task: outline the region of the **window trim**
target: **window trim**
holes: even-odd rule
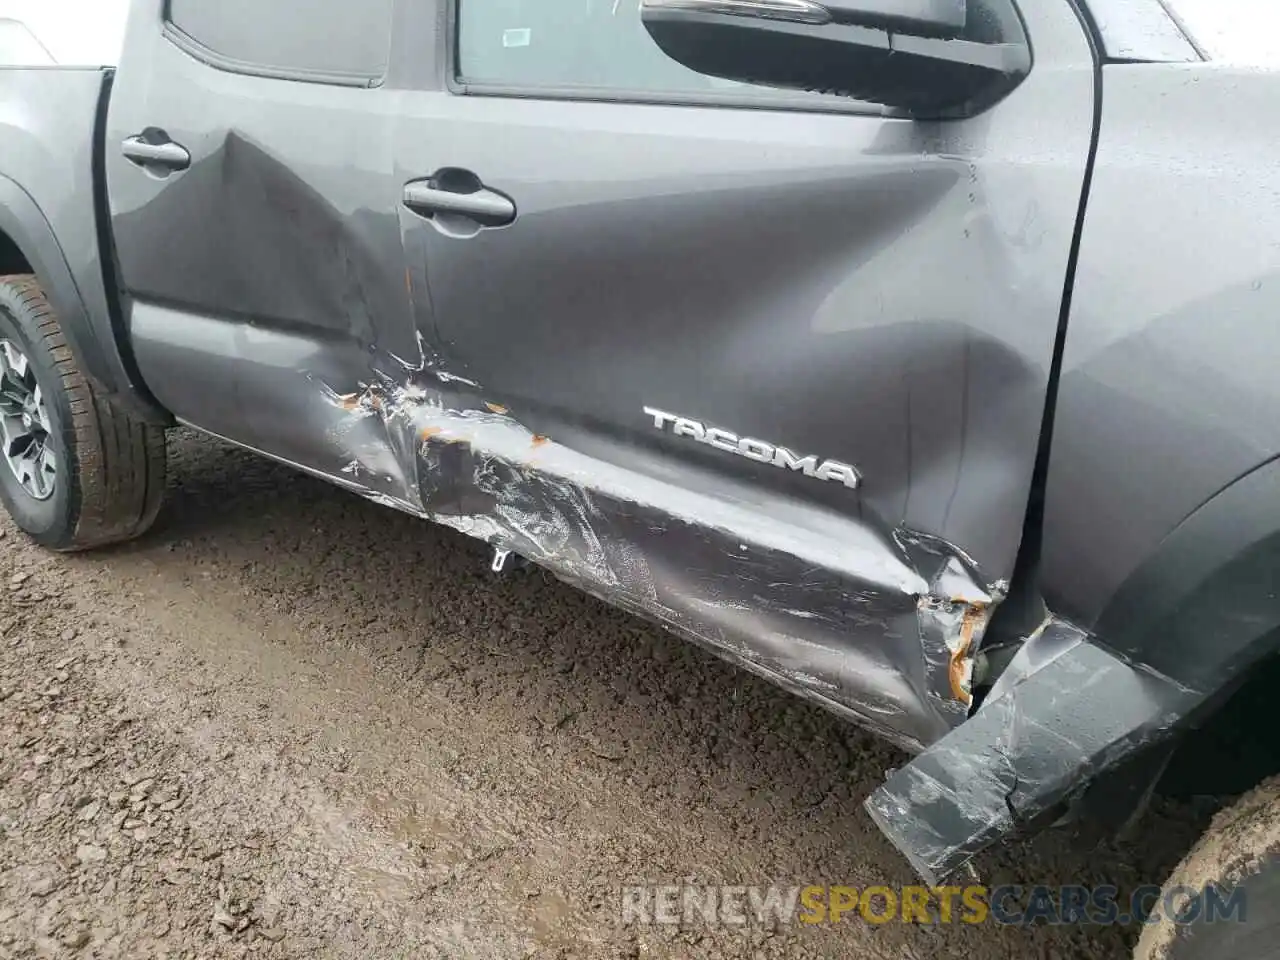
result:
[[[770,98],[725,92],[675,91],[658,91],[639,89],[560,86],[521,86],[504,83],[466,81],[462,78],[459,60],[460,5],[468,0],[443,0],[446,14],[444,36],[444,80],[447,90],[454,95],[536,100],[665,106],[712,107],[780,112],[816,113],[888,119],[896,117],[896,112],[877,104],[853,100],[846,103],[811,94],[787,93]]]
[[[1209,59],[1196,45],[1190,34],[1162,0],[1084,0],[1085,20],[1092,29],[1107,63],[1196,63]]]
[[[31,28],[29,24],[15,16],[0,16],[0,29],[7,25],[19,28],[47,58],[47,62],[27,64],[0,64],[6,68],[18,68],[22,69],[33,68],[57,67],[62,65],[36,33]]]
[[[237,59],[214,51],[178,27],[171,19],[171,0],[164,0],[162,12],[162,32],[164,37],[189,56],[208,66],[226,73],[272,79],[358,88],[377,88],[384,83],[389,63],[380,74],[372,75],[277,67]]]

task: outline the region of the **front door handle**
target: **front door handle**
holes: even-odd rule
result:
[[[182,171],[190,166],[191,158],[189,153],[185,148],[169,139],[161,131],[147,130],[143,134],[130,137],[123,141],[122,150],[125,157],[139,166],[149,169],[159,168],[165,171]]]
[[[484,187],[477,177],[468,171],[446,168],[427,179],[408,183],[405,187],[403,201],[408,208],[426,217],[445,221],[458,219],[469,220],[483,227],[498,227],[513,223],[517,214],[515,203],[507,196]]]

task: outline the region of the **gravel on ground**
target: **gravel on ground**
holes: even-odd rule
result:
[[[852,916],[833,926],[668,927],[620,924],[620,888],[635,884],[913,884],[912,872],[866,817],[860,803],[904,757],[882,741],[538,572],[495,579],[483,545],[183,430],[172,434],[170,499],[158,527],[140,542],[88,555],[52,555],[31,545],[6,520],[0,526],[0,958],[61,957],[909,958],[1126,958],[1138,933],[1132,928],[869,923]],[[1172,806],[1154,811],[1129,841],[1088,841],[1062,830],[992,852],[978,867],[983,883],[1115,883],[1125,888],[1163,878],[1194,839],[1199,820]]]

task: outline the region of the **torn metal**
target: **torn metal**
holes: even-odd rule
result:
[[[503,560],[511,553],[536,563],[596,596],[658,622],[742,666],[864,725],[915,751],[962,723],[968,714],[973,655],[1005,584],[983,584],[971,559],[945,541],[900,529],[886,534],[865,523],[809,504],[770,501],[767,514],[748,490],[722,477],[675,484],[640,450],[593,456],[526,428],[506,406],[485,397],[473,381],[445,370],[425,346],[416,363],[395,358],[353,391],[321,386],[319,397],[334,412],[331,441],[350,457],[343,471],[345,484],[376,500],[453,527],[492,545]]]
[[[896,772],[865,803],[872,818],[929,884],[940,884],[999,838],[1053,812],[1079,789],[1135,751],[1170,734],[1176,723],[1204,698],[1202,694],[1116,656],[1091,642],[1085,631],[1051,618],[1025,643],[974,716]]]

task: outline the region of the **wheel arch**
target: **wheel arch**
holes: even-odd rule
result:
[[[33,272],[32,266],[19,245],[5,231],[0,231],[0,275],[8,275]]]
[[[1178,526],[1119,591],[1092,632],[1051,616],[1023,645],[979,709],[969,719],[896,772],[865,803],[872,818],[929,883],[940,882],[995,840],[1017,829],[1032,829],[1062,805],[1078,800],[1084,787],[1119,770],[1123,763],[1205,721],[1275,651],[1280,623],[1280,459],[1261,465],[1216,495]]]
[[[1273,732],[1273,691],[1280,687],[1280,457],[1260,465],[1210,499],[1173,530],[1153,553],[1121,586],[1099,617],[1093,641],[1138,666],[1199,694],[1194,710],[1178,719],[1176,742],[1168,746],[1168,766],[1160,774],[1161,791],[1179,794],[1235,794],[1280,771],[1280,737]]]
[[[1121,586],[1103,610],[1093,630],[1097,642],[1129,661],[1209,697],[1240,682],[1250,669],[1280,651],[1280,457],[1261,464],[1208,500],[1175,528]]]
[[[29,272],[36,276],[50,304],[58,315],[67,340],[83,369],[103,396],[124,404],[130,412],[152,422],[167,423],[167,416],[135,388],[122,360],[119,346],[109,328],[104,331],[91,315],[68,262],[47,218],[31,195],[13,179],[0,174],[0,271],[7,273]]]

